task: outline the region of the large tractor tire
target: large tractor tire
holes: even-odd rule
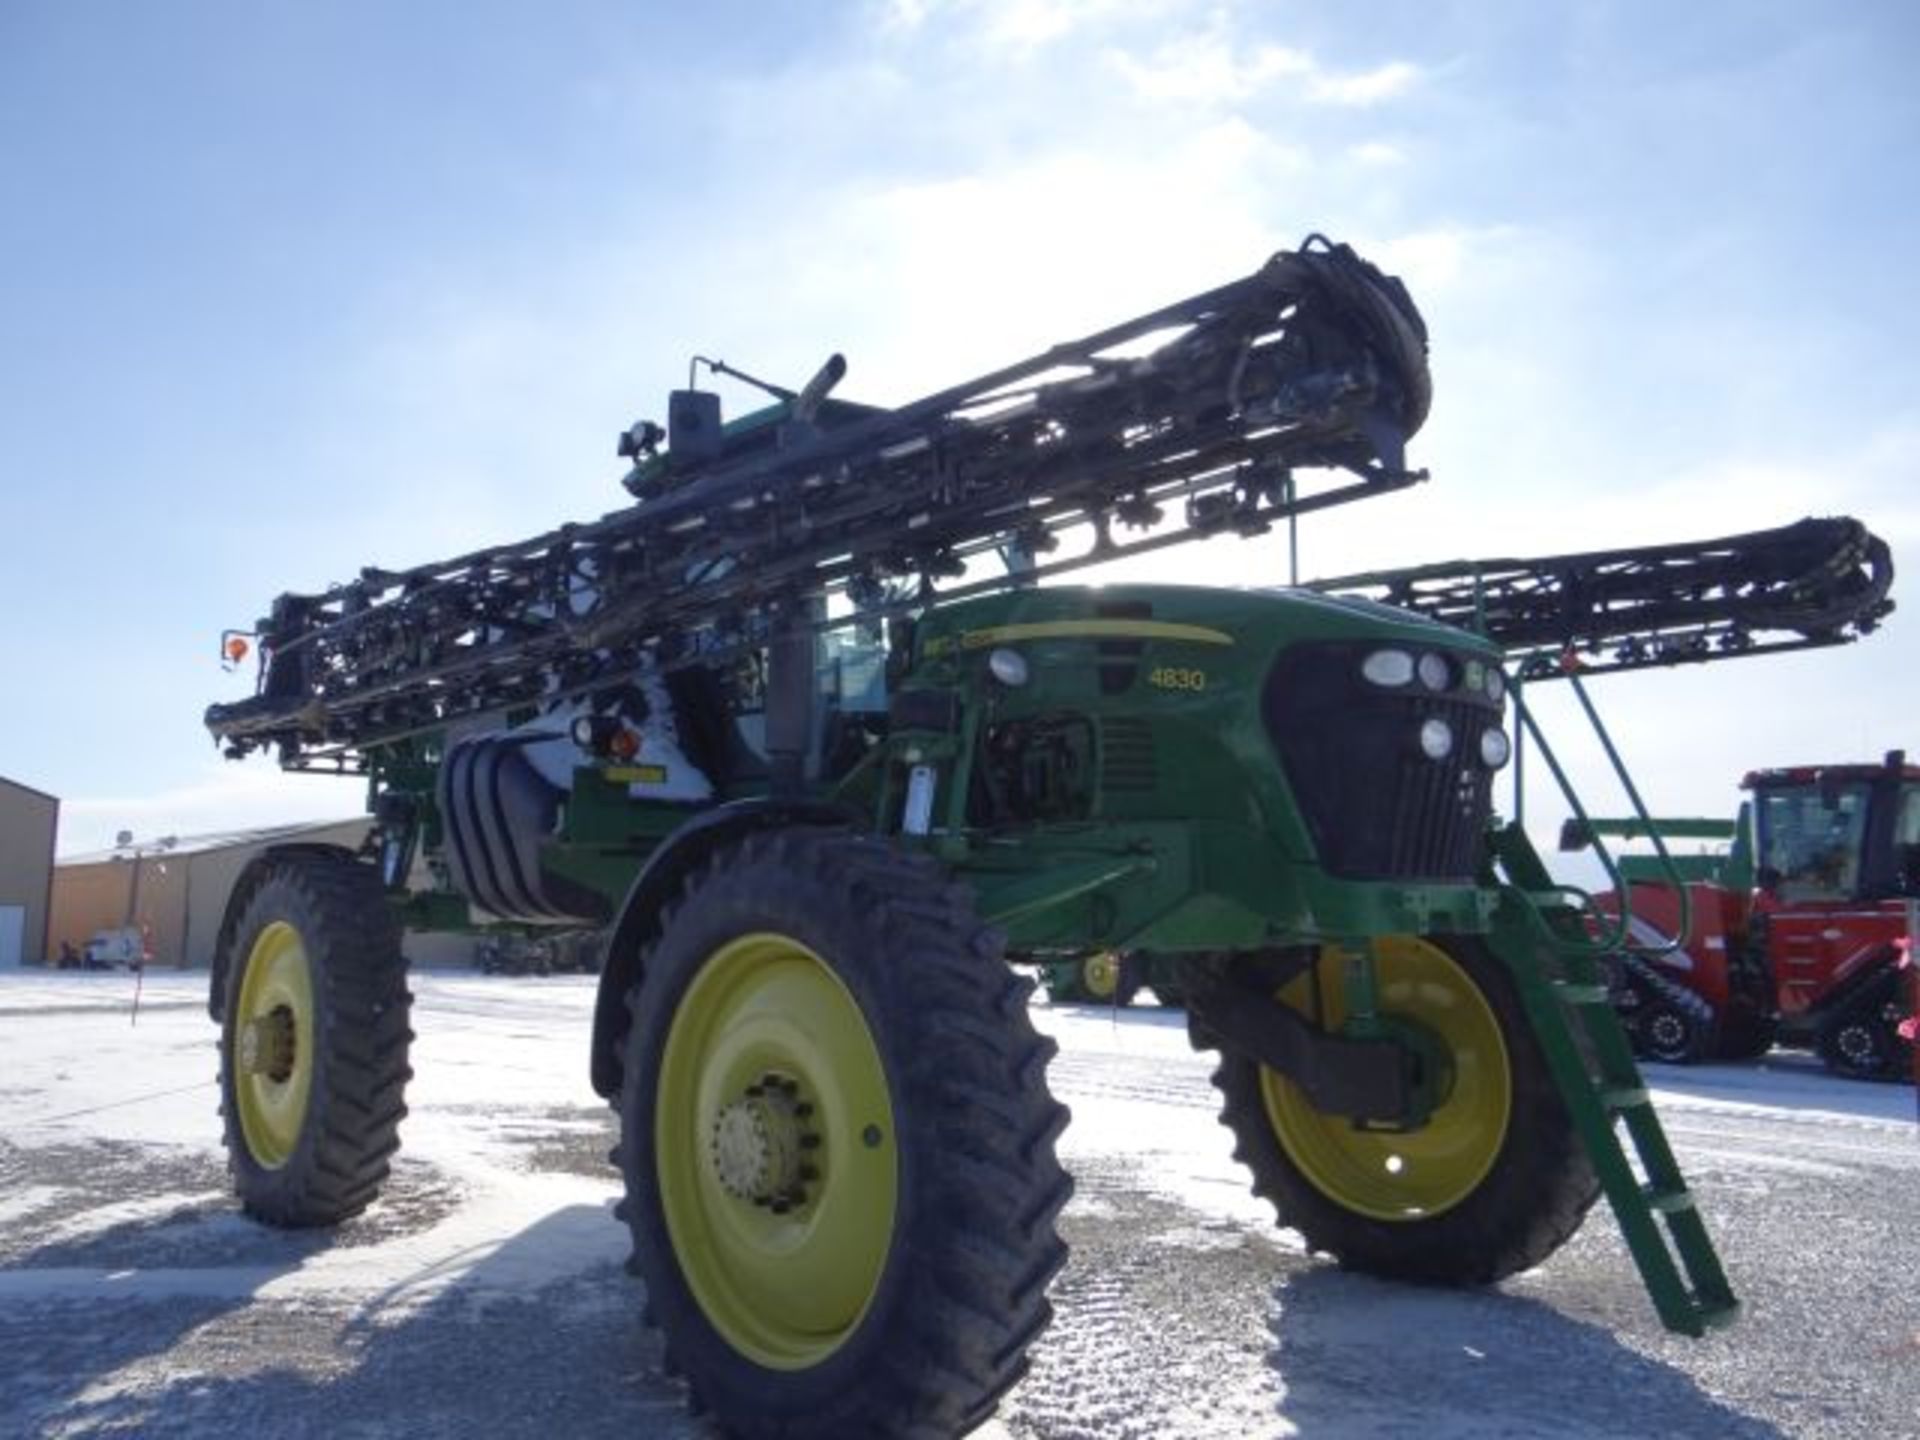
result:
[[[1026,1010],[1032,984],[1003,963],[1000,935],[977,920],[966,892],[929,859],[847,831],[796,829],[756,836],[716,856],[667,909],[633,995],[620,1098],[624,1216],[669,1362],[728,1432],[755,1437],[955,1436],[980,1423],[1026,1370],[1026,1351],[1051,1319],[1046,1287],[1066,1257],[1055,1223],[1071,1188],[1053,1149],[1068,1114],[1047,1092],[1044,1067],[1056,1047],[1033,1031]]]
[[[236,1190],[246,1212],[270,1224],[289,1227],[326,1226],[358,1214],[374,1199],[386,1177],[406,1107],[410,1005],[399,928],[376,871],[342,853],[310,851],[275,858],[256,874],[233,925],[222,934],[225,983],[220,1076],[224,1138]]]
[[[1453,1078],[1423,1126],[1402,1132],[1359,1128],[1348,1118],[1319,1112],[1295,1083],[1249,1058],[1226,1052],[1212,1079],[1223,1097],[1221,1120],[1235,1135],[1235,1156],[1251,1170],[1254,1191],[1274,1204],[1280,1224],[1301,1232],[1311,1249],[1330,1254],[1348,1268],[1398,1280],[1453,1286],[1485,1285],[1537,1264],[1572,1236],[1600,1189],[1528,1024],[1519,996],[1498,960],[1471,939],[1398,936],[1376,942],[1378,1012],[1417,1027],[1443,1047]],[[1314,966],[1280,990],[1282,1001],[1334,1028],[1344,1020],[1339,955],[1324,951]],[[1217,1044],[1205,1021],[1205,1005],[1221,1002],[1217,988],[1199,988],[1190,1001],[1190,1032],[1197,1049]]]

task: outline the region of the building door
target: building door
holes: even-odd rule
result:
[[[23,949],[25,910],[23,906],[0,906],[0,968],[20,966],[24,962]]]

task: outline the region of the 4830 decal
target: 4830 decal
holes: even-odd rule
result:
[[[1155,688],[1196,692],[1205,690],[1207,685],[1207,675],[1204,669],[1162,666],[1151,669],[1147,676],[1148,683]]]

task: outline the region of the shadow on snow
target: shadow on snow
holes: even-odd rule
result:
[[[1636,1437],[1659,1434],[1728,1436],[1730,1440],[1779,1440],[1783,1432],[1713,1399],[1688,1374],[1625,1345],[1609,1330],[1571,1318],[1546,1304],[1493,1290],[1455,1291],[1401,1285],[1318,1265],[1291,1275],[1276,1288],[1277,1312],[1269,1323],[1276,1345],[1267,1358],[1286,1388],[1279,1413],[1305,1437],[1403,1436],[1415,1430],[1428,1440],[1513,1436]]]
[[[37,1251],[0,1270],[0,1344],[9,1358],[0,1382],[0,1410],[28,1433],[198,1435],[244,1431],[281,1436],[361,1434],[453,1437],[617,1433],[670,1437],[709,1433],[685,1415],[682,1389],[660,1376],[660,1341],[641,1321],[643,1291],[619,1263],[605,1259],[569,1266],[564,1257],[604,1250],[615,1225],[604,1206],[572,1205],[545,1216],[505,1241],[403,1276],[376,1294],[258,1293],[328,1251],[352,1245],[354,1221],[335,1232],[282,1232],[245,1221],[227,1203]],[[175,1270],[113,1271],[89,1268],[112,1251],[174,1245],[197,1222],[214,1238],[241,1242],[232,1261]]]

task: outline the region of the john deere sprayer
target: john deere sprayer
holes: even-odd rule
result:
[[[1241,1158],[1283,1222],[1347,1266],[1412,1281],[1479,1286],[1538,1263],[1571,1235],[1604,1188],[1667,1325],[1697,1335],[1735,1305],[1608,1006],[1590,923],[1491,804],[1513,742],[1500,617],[1535,617],[1554,649],[1702,643],[1715,653],[1846,638],[1885,608],[1884,550],[1850,521],[1753,538],[1716,583],[1691,556],[1694,610],[1657,616],[1645,603],[1681,593],[1673,564],[1639,573],[1635,603],[1585,608],[1541,576],[1477,586],[1479,633],[1421,615],[1458,597],[1430,575],[1390,603],[1309,592],[1042,583],[1067,571],[1211,535],[1257,535],[1307,512],[1391,493],[1424,478],[1404,458],[1430,401],[1424,326],[1401,284],[1318,237],[1241,280],[896,409],[835,399],[842,363],[729,424],[715,395],[691,387],[620,439],[632,504],[529,540],[277,600],[258,626],[259,693],[207,713],[228,754],[363,777],[375,825],[363,852],[285,846],[255,861],[233,891],[213,972],[228,1152],[244,1208],[274,1225],[330,1225],[374,1200],[399,1139],[410,1036],[402,935],[407,928],[606,929],[610,935],[587,1058],[594,1087],[618,1109],[623,1222],[671,1361],[727,1429],[756,1436],[956,1435],[994,1410],[1046,1325],[1068,1183],[1053,1148],[1068,1114],[1051,1096],[1022,964],[1135,949],[1174,958]]]

